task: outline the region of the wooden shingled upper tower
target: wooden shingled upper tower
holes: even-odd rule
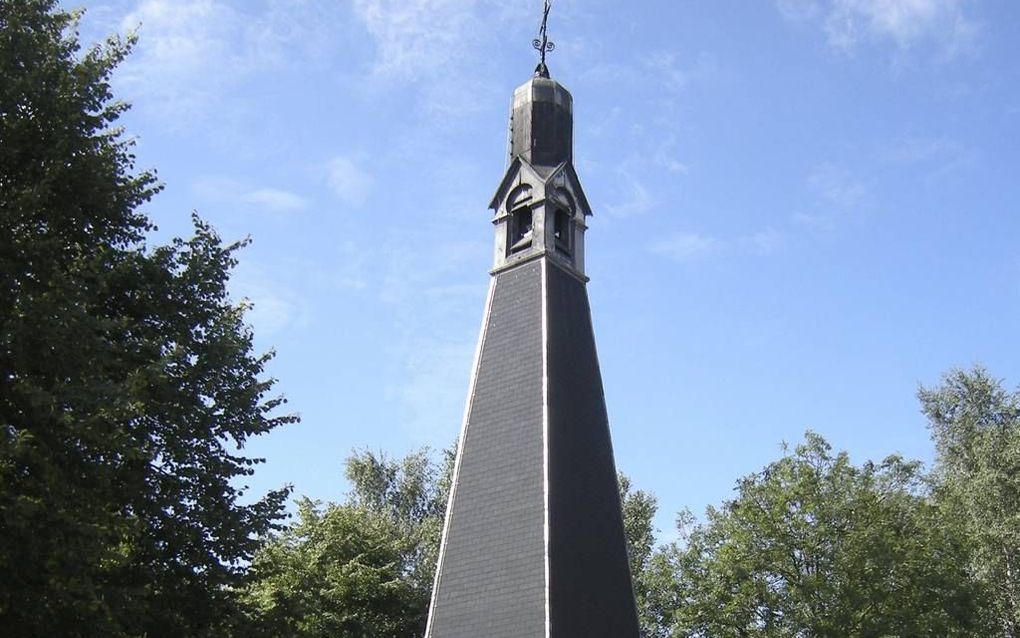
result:
[[[513,93],[509,166],[494,196],[495,259],[457,456],[426,634],[427,638],[638,638],[638,624],[627,554],[614,461],[586,289],[584,235],[591,212],[572,163],[572,96],[562,85],[550,78],[543,58],[534,76]]]

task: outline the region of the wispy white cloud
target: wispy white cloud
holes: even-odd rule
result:
[[[977,161],[974,150],[954,140],[940,136],[906,136],[888,141],[880,147],[877,153],[878,160],[893,168],[901,168],[910,172],[915,179],[920,179],[926,187],[936,187],[944,184],[946,179],[957,175],[974,166]]]
[[[776,6],[785,19],[796,22],[805,22],[818,18],[822,11],[822,3],[818,0],[776,0]]]
[[[686,120],[680,115],[686,95],[692,87],[711,78],[718,70],[716,58],[706,51],[689,58],[673,50],[659,49],[646,54],[638,55],[632,64],[625,65],[618,61],[606,62],[591,67],[582,75],[588,82],[606,85],[610,92],[624,92],[638,97],[646,106],[644,116],[635,118],[615,103],[587,118],[585,134],[600,138],[604,144],[614,145],[624,153],[614,165],[601,166],[594,162],[582,168],[595,180],[610,185],[600,199],[605,203],[598,208],[612,217],[624,218],[647,213],[670,197],[677,180],[690,172],[691,166],[683,155]]]
[[[677,262],[693,262],[715,254],[723,248],[724,242],[716,238],[698,233],[676,232],[653,243],[648,247],[650,251]]]
[[[354,206],[360,206],[366,201],[371,191],[374,182],[373,177],[351,158],[344,156],[336,156],[327,165],[327,183],[330,189],[341,201]]]
[[[194,180],[191,185],[191,191],[197,197],[208,202],[221,203],[228,202],[232,203],[241,202],[269,212],[283,212],[300,210],[308,207],[308,201],[303,197],[291,191],[267,186],[253,187],[244,180],[222,175],[207,175]],[[250,211],[250,207],[238,207]]]
[[[766,228],[768,229],[740,237],[737,242],[740,247],[754,254],[764,256],[771,255],[783,249],[786,245],[786,238],[784,234],[772,228]]]
[[[644,58],[644,65],[653,72],[666,87],[672,90],[677,91],[685,89],[690,81],[691,71],[681,66],[678,55],[673,52],[659,51]]]
[[[421,79],[442,71],[448,72],[472,57],[471,53],[484,40],[491,37],[491,24],[501,24],[505,28],[512,28],[515,19],[534,18],[533,3],[526,0],[353,0],[354,12],[363,23],[376,44],[377,56],[374,69],[377,74],[408,79]]]
[[[378,54],[375,69],[379,74],[411,77],[446,66],[458,55],[459,48],[465,44],[464,38],[473,38],[476,2],[460,0],[354,0],[353,7],[375,41]]]
[[[687,175],[690,171],[690,166],[686,163],[678,159],[678,154],[676,149],[678,145],[675,136],[669,135],[662,140],[653,154],[652,159],[655,166],[665,169],[668,172],[675,175]]]
[[[643,180],[638,177],[625,166],[616,171],[617,192],[615,201],[605,205],[604,209],[609,216],[619,218],[627,218],[647,212],[654,206],[654,199],[648,187]]]
[[[676,232],[665,236],[661,239],[652,243],[647,247],[650,252],[680,263],[691,263],[724,255],[749,255],[763,257],[775,254],[787,246],[786,236],[781,232],[772,228],[760,231],[735,237],[725,238],[694,232]]]
[[[807,178],[807,185],[826,206],[842,210],[848,210],[860,204],[868,194],[869,189],[861,180],[847,169],[826,162],[821,164],[812,170]]]
[[[533,27],[534,5],[530,0],[353,0],[351,5],[355,16],[367,32],[374,49],[366,81],[373,87],[410,86],[419,93],[413,104],[413,108],[428,119],[430,131],[442,130],[456,122],[455,117],[479,111],[495,101],[505,100],[504,89],[494,79],[488,66],[492,48],[502,38],[512,37],[523,29]],[[460,87],[472,87],[468,90],[457,89],[448,81],[457,77]]]
[[[256,9],[221,0],[143,0],[131,6],[113,28],[122,32],[138,31],[140,38],[134,52],[118,70],[117,81],[147,97],[141,106],[165,113],[167,125],[185,126],[191,118],[210,113],[210,104],[222,102],[234,88],[258,72],[290,65],[304,65],[328,58],[326,52],[336,47],[336,38],[329,25],[337,23],[337,8],[329,3],[310,3],[297,0],[278,0]],[[107,21],[114,12],[108,9],[99,13]]]
[[[931,161],[953,161],[967,154],[966,149],[960,144],[946,137],[914,136],[904,136],[886,142],[877,154],[882,161],[900,164],[913,164]]]
[[[272,279],[265,268],[250,262],[242,261],[232,274],[230,284],[232,294],[239,300],[246,300],[250,307],[245,318],[255,329],[260,338],[269,338],[288,330],[302,327],[308,323],[309,315],[306,302],[292,289]]]
[[[145,0],[137,5],[135,9],[121,19],[121,29],[128,32],[137,28],[144,30],[145,38],[135,55],[144,59],[146,67],[160,73],[166,71],[190,71],[220,60],[225,61],[233,56],[224,47],[239,23],[237,12],[228,5],[212,0]]]
[[[809,203],[807,209],[795,212],[792,216],[793,222],[818,230],[832,230],[839,219],[865,208],[870,202],[872,189],[861,177],[847,169],[829,162],[823,162],[811,170],[806,177],[805,182],[806,191],[814,198],[813,204]]]
[[[133,55],[126,60],[119,72],[118,79],[130,88],[138,88],[150,98],[146,103],[169,113],[177,113],[186,116],[205,104],[218,86],[222,86],[228,77],[236,73],[240,55],[230,44],[237,41],[239,25],[244,24],[234,9],[227,5],[213,0],[144,0],[121,20],[120,30],[126,32],[137,29],[141,37]],[[181,123],[179,118],[167,120],[170,124]]]
[[[660,50],[642,57],[642,65],[656,85],[675,93],[685,91],[692,82],[709,77],[718,72],[718,65],[714,56],[704,51],[692,60],[683,59],[677,52],[669,50]]]
[[[302,197],[292,192],[271,188],[262,188],[246,193],[242,198],[245,202],[256,205],[271,211],[290,211],[304,209],[307,205],[307,201]]]
[[[786,19],[797,22],[818,24],[824,31],[831,46],[844,51],[851,51],[862,41],[889,41],[903,50],[924,41],[936,42],[952,55],[969,47],[978,33],[977,24],[966,15],[963,0],[777,0],[777,7]]]
[[[213,201],[235,200],[246,190],[241,181],[235,178],[222,175],[206,175],[194,179],[191,184],[191,190],[194,195],[202,199]]]

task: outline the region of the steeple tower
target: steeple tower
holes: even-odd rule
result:
[[[584,234],[591,211],[572,163],[572,96],[562,85],[550,78],[543,54],[550,49],[542,24],[542,59],[534,76],[513,93],[509,165],[491,203],[495,233],[494,264],[455,467],[426,634],[427,638],[638,638],[638,628],[615,469],[587,295],[584,262]]]
[[[537,74],[514,91],[511,111],[509,167],[489,206],[495,211],[496,241],[494,263],[494,273],[540,256],[547,256],[577,276],[584,278],[584,233],[587,219],[591,212],[572,163],[572,95],[557,81]]]

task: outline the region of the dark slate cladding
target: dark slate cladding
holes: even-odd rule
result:
[[[532,93],[529,99],[522,103],[515,103],[512,108],[511,122],[510,159],[520,156],[534,167],[554,167],[573,158],[571,98],[568,92],[554,80],[534,77],[529,88]]]
[[[536,102],[530,104],[525,108],[514,109],[512,144],[512,153],[521,155],[534,166],[556,166],[571,157],[572,120],[570,114],[561,107],[549,102]]]
[[[496,276],[487,324],[484,331],[451,510],[429,635],[435,638],[542,638],[545,634],[545,582],[542,311],[541,264],[537,260]]]
[[[549,529],[551,638],[637,638],[639,630],[629,568],[614,460],[585,284],[551,263],[547,267],[547,280],[549,443]]]

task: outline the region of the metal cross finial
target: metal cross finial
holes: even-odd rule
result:
[[[535,71],[536,76],[547,78],[549,77],[549,71],[546,65],[546,54],[554,50],[555,46],[554,42],[548,40],[547,33],[547,27],[548,17],[551,7],[551,0],[544,0],[544,6],[543,17],[539,32],[539,37],[533,40],[533,47],[540,52],[540,61]]]

